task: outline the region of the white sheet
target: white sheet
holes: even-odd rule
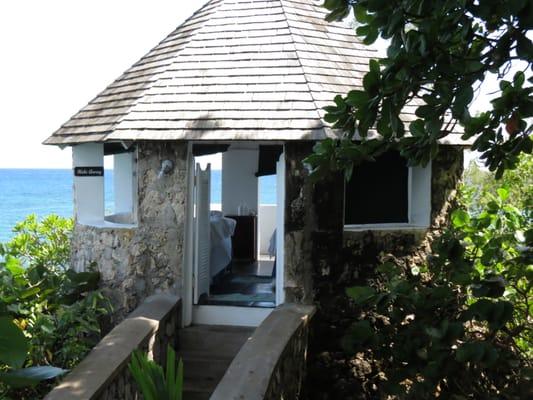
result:
[[[224,217],[222,213],[218,211],[211,211],[210,219],[211,235],[210,273],[211,278],[225,268],[231,262],[232,256],[232,252],[231,237],[234,233],[236,224],[236,221],[232,219]]]

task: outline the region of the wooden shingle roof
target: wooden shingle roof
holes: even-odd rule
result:
[[[210,0],[200,9],[88,104],[46,140],[44,144],[66,144],[126,140],[314,140],[336,135],[323,120],[323,107],[332,101],[334,95],[362,86],[361,79],[368,68],[368,59],[376,56],[375,52],[359,42],[353,30],[340,23],[327,23],[321,1],[309,0]]]

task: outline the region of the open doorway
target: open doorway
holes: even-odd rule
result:
[[[282,153],[282,146],[277,146],[276,155],[268,154],[270,167],[265,170],[265,155],[270,151],[252,143],[230,144],[220,153],[194,157],[195,172],[194,217],[194,226],[195,254],[193,258],[194,270],[194,304],[201,306],[216,306],[247,307],[271,309],[281,302],[276,294],[276,288],[279,284],[277,254],[279,238],[277,225],[284,220],[279,217],[279,202],[282,197],[278,191],[280,179],[276,163]],[[202,242],[204,247],[209,242],[209,261],[198,247]],[[209,208],[205,207],[208,200]]]

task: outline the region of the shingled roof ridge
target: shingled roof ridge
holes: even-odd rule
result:
[[[285,0],[279,0],[282,9],[286,17],[287,23],[289,30],[290,36],[296,49],[296,42],[294,39],[294,35],[293,28],[290,23],[287,17],[285,7]],[[313,93],[312,92],[309,80],[305,72],[304,67],[301,61],[297,48],[295,51],[297,55],[297,60],[302,72],[306,84],[309,90],[309,93]],[[320,109],[313,95],[313,102],[315,106],[315,110],[319,119],[322,123],[322,127],[325,128],[324,123],[319,111]]]

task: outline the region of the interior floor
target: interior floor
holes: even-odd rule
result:
[[[274,265],[274,261],[265,257],[260,257],[260,259],[254,262],[243,262],[233,261],[226,269],[216,276],[210,288],[210,295],[200,299],[200,304],[207,305],[221,305],[234,306],[275,308],[275,277],[272,276]]]

